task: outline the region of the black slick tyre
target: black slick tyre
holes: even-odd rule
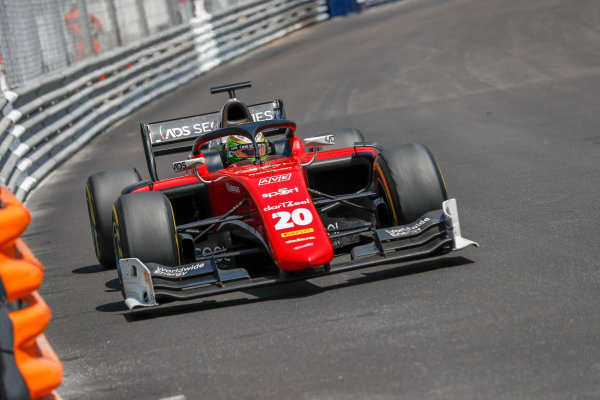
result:
[[[432,153],[423,145],[419,143],[402,145],[383,151],[378,158],[374,166],[374,179],[377,190],[384,194],[383,198],[386,204],[386,209],[384,213],[378,213],[381,225],[386,226],[407,224],[414,221],[424,214],[430,211],[441,209],[443,201],[447,200],[447,192],[441,171]]]
[[[175,266],[180,264],[179,248],[176,229],[172,207],[167,197],[159,192],[141,192],[123,195],[118,199],[113,208],[113,225],[115,244],[115,258],[137,258],[146,263],[156,263],[168,266]]]
[[[100,172],[90,176],[87,181],[86,186],[86,197],[91,230],[96,256],[99,263],[107,268],[115,268],[115,263],[112,233],[112,208],[114,203],[118,198],[125,187],[141,181],[140,175],[135,169],[129,168],[117,170]]]

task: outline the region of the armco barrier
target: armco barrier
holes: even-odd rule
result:
[[[37,399],[45,396],[58,397],[52,392],[61,384],[63,368],[57,356],[49,345],[43,333],[51,318],[51,310],[37,292],[37,288],[41,285],[43,274],[43,267],[20,238],[31,219],[29,212],[4,186],[0,186],[0,354],[1,370],[0,399]]]
[[[223,9],[211,15],[199,8],[190,23],[173,28],[134,44],[111,51],[55,74],[43,78],[11,91],[5,91],[0,97],[0,107],[4,116],[0,121],[0,184],[5,184],[21,201],[53,169],[95,136],[139,107],[224,62],[297,29],[329,18],[327,0],[249,0],[241,4]]]

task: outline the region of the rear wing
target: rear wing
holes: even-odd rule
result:
[[[155,157],[184,151],[191,152],[194,140],[202,135],[213,131],[219,112],[209,113],[162,121],[140,124],[140,131],[150,177],[154,181],[158,181]],[[282,100],[277,99],[272,101],[248,106],[254,122],[285,119],[285,114]]]

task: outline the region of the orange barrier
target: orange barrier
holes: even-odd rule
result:
[[[29,391],[30,399],[47,398],[59,398],[54,391],[61,383],[63,372],[62,364],[48,343],[43,333],[51,318],[51,311],[37,291],[42,282],[44,268],[20,237],[31,220],[30,212],[10,193],[6,187],[0,186],[0,278],[6,292],[6,303],[12,304],[8,316],[12,322],[14,334],[14,359]]]

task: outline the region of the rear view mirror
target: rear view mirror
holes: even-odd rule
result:
[[[187,160],[175,162],[173,164],[173,170],[176,172],[181,172],[193,169],[199,167],[203,166],[207,163],[206,162],[204,157],[197,157],[199,158],[195,158]]]
[[[308,166],[312,164],[316,159],[317,152],[319,147],[326,146],[335,145],[335,139],[333,135],[326,135],[322,136],[307,138],[306,137],[303,141],[305,148],[313,150],[313,156],[311,160],[307,162],[302,164],[304,166]]]
[[[335,145],[335,139],[333,135],[323,135],[325,136],[320,136],[308,138],[303,139],[305,149],[306,148],[313,149],[319,147],[331,145]]]

